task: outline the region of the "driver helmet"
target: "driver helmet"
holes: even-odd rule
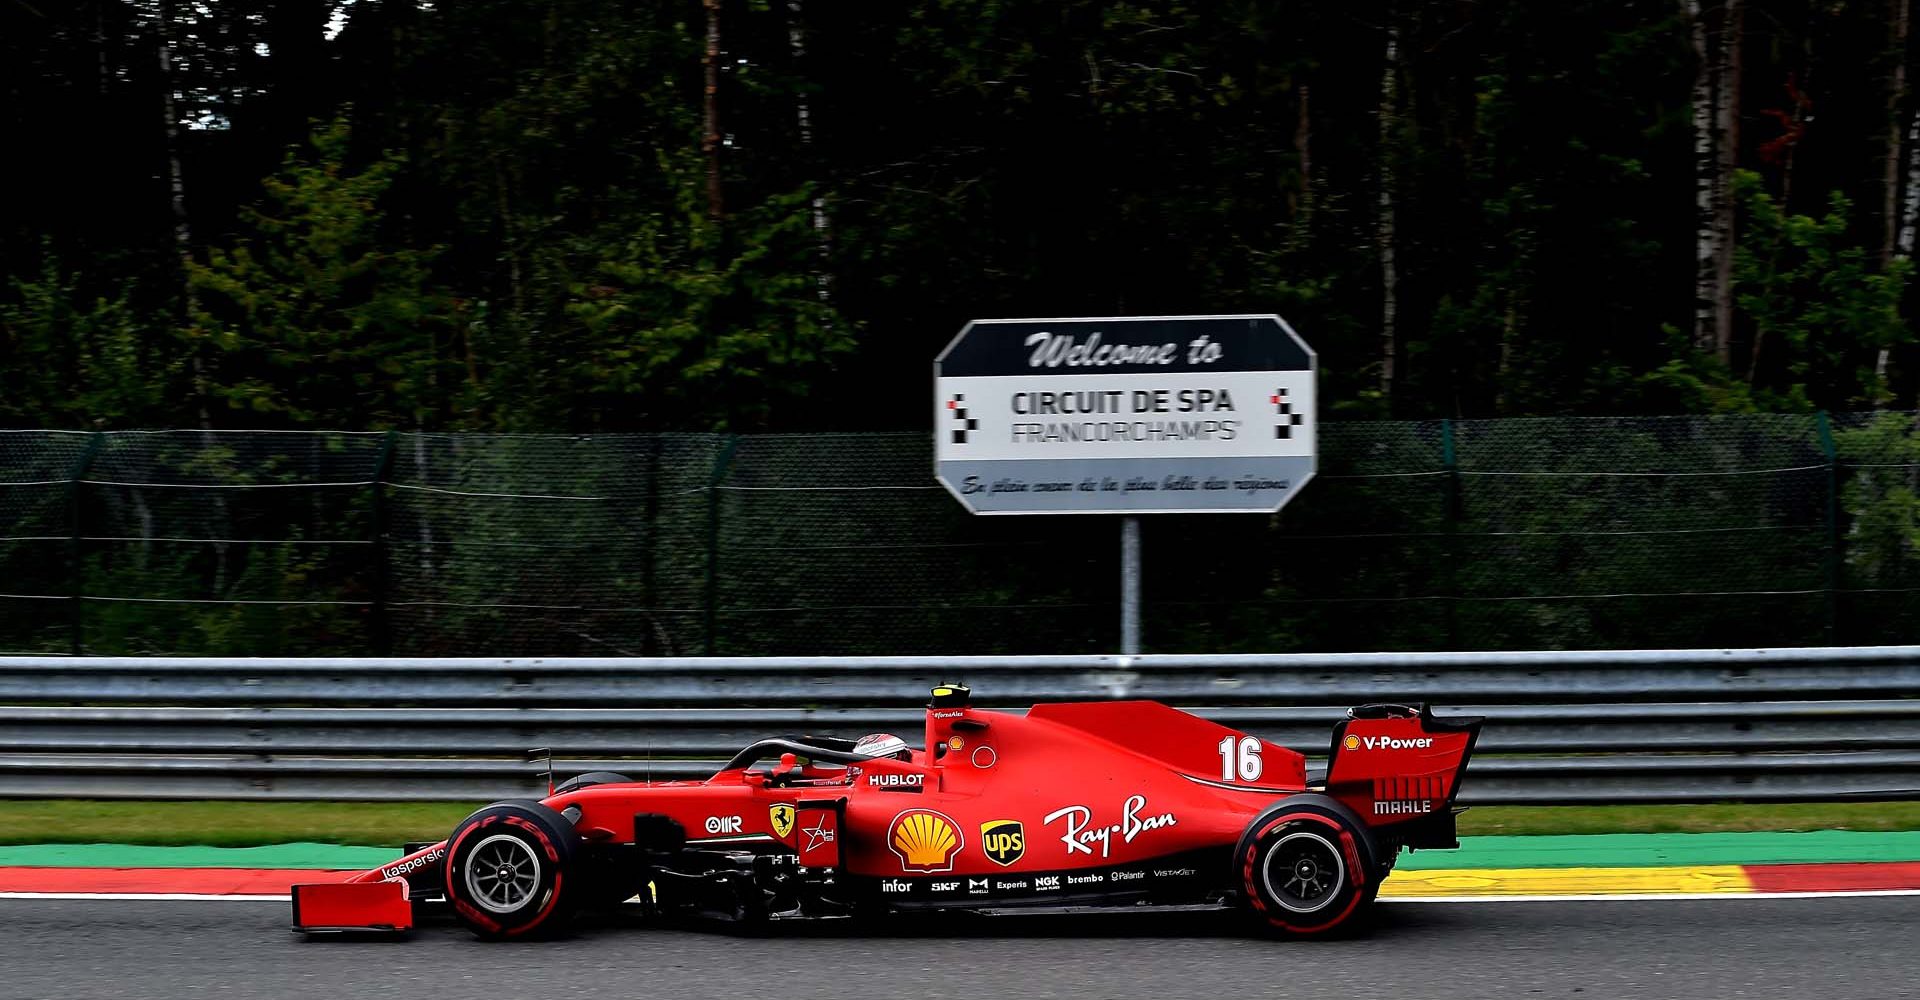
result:
[[[892,734],[876,733],[861,737],[855,744],[853,752],[870,758],[889,757],[901,761],[911,761],[912,751],[901,738]]]

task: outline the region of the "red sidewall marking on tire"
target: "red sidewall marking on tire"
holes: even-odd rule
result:
[[[490,933],[512,936],[528,933],[543,924],[552,913],[561,897],[563,874],[560,870],[558,847],[538,824],[519,816],[487,816],[461,833],[448,846],[448,896],[457,912]],[[470,835],[496,822],[512,827],[525,833],[548,861],[553,877],[545,906],[528,921],[509,926],[462,898],[454,891],[457,851]]]
[[[1364,865],[1359,862],[1357,846],[1350,831],[1336,819],[1311,812],[1283,813],[1266,824],[1252,840],[1243,864],[1244,890],[1256,909],[1274,926],[1299,933],[1311,933],[1334,925],[1345,919],[1358,905],[1365,884]],[[1261,896],[1254,878],[1259,841],[1282,825],[1303,820],[1316,821],[1332,828],[1338,835],[1340,848],[1350,869],[1346,876],[1352,888],[1348,905],[1332,918],[1319,924],[1304,926],[1287,922],[1268,908]]]
[[[456,879],[459,847],[474,833],[494,822],[498,817],[488,816],[464,830],[450,843],[447,852],[447,896],[456,912],[490,933],[501,932],[502,925],[495,919],[463,898],[464,883]],[[456,891],[456,882],[460,887]]]
[[[537,839],[542,850],[549,862],[557,864],[559,859],[557,848],[551,842],[543,829],[536,824],[519,816],[502,817],[505,823],[526,830]]]
[[[505,934],[516,935],[529,932],[543,924],[556,907],[561,895],[563,877],[558,864],[559,857],[557,848],[543,830],[536,825],[519,817],[508,817],[506,821],[510,824],[525,828],[538,842],[540,847],[549,859],[553,877],[545,906],[529,921],[507,929]]]

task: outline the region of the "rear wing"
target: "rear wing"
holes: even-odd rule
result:
[[[1412,705],[1373,704],[1350,709],[1347,718],[1334,727],[1325,792],[1348,806],[1381,835],[1417,847],[1454,847],[1453,824],[1454,803],[1483,720],[1477,717],[1436,718],[1427,703]]]

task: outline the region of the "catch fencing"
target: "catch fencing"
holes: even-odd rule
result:
[[[925,693],[936,682],[970,682],[982,707],[1021,708],[1036,701],[1142,698],[1164,701],[1322,759],[1344,707],[1374,701],[1431,701],[1442,714],[1480,714],[1488,719],[1462,795],[1468,804],[1908,799],[1920,790],[1920,647],[1493,653],[791,658],[292,659],[0,658],[0,797],[480,800],[538,793],[544,780],[522,751],[550,746],[561,774],[610,768],[637,778],[704,777],[741,746],[768,735],[919,734]]]
[[[1117,632],[1118,528],[1115,517],[973,518],[933,481],[930,434],[712,435],[515,435],[171,430],[114,432],[0,431],[0,653],[39,655],[652,656],[1098,653],[1113,648]],[[1281,515],[1154,516],[1144,523],[1145,648],[1186,653],[1836,645],[1920,642],[1920,424],[1912,412],[1327,423],[1320,428],[1320,474]]]

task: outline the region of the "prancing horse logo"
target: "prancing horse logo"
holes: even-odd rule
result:
[[[772,829],[779,838],[785,839],[791,835],[794,827],[795,817],[795,807],[790,804],[777,804],[770,806],[769,816]]]

